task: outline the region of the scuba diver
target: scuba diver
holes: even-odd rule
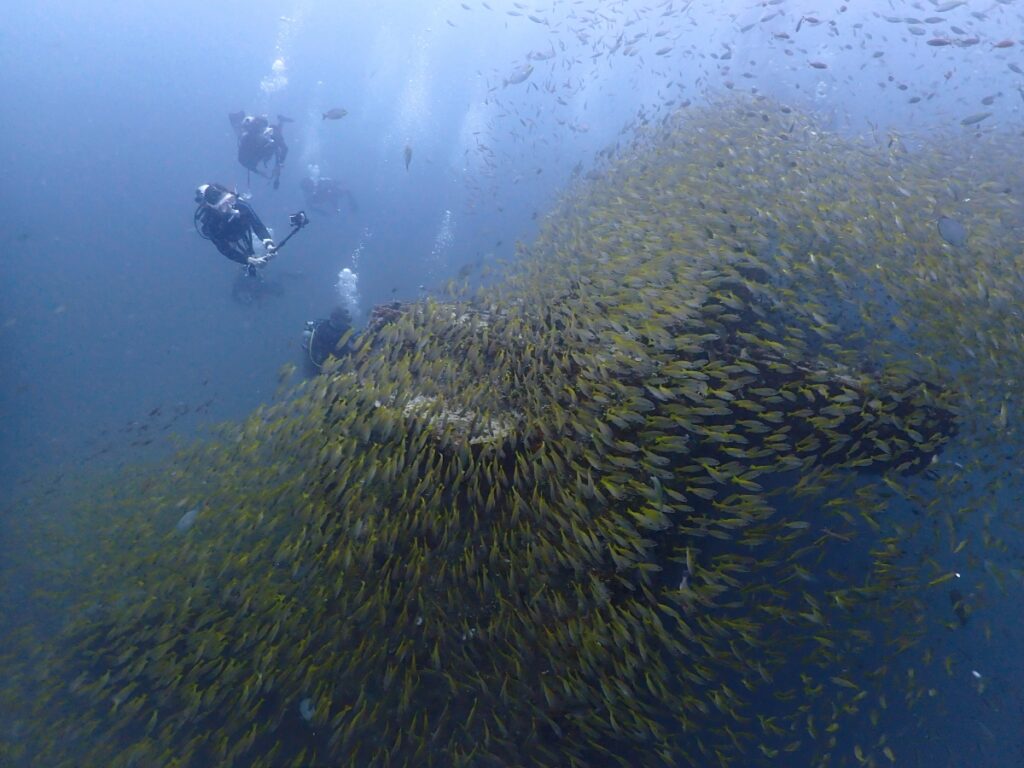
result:
[[[238,138],[238,162],[249,171],[272,180],[274,190],[279,187],[280,173],[289,150],[283,138],[283,125],[293,120],[278,114],[278,124],[271,125],[266,115],[257,116],[246,115],[244,111],[229,113],[229,120]],[[259,166],[268,164],[271,160],[275,162],[270,174],[260,170]]]
[[[329,356],[340,357],[350,350],[352,343],[351,337],[347,338],[342,345],[341,341],[352,327],[352,317],[347,309],[340,307],[332,311],[329,318],[307,321],[303,336],[302,346],[306,352],[307,367],[312,375],[320,372]]]
[[[346,198],[350,212],[355,213],[359,210],[355,199],[349,190],[342,188],[339,183],[329,178],[304,177],[300,183],[303,192],[307,207],[324,214],[341,213],[341,199]]]
[[[267,229],[251,207],[233,192],[221,184],[201,184],[196,191],[195,200],[197,207],[194,216],[195,227],[202,237],[211,241],[224,256],[245,266],[248,274],[255,274],[255,268],[263,265],[276,254],[277,248]],[[265,249],[265,256],[256,256],[252,239],[253,235],[260,239]]]
[[[197,206],[194,216],[194,226],[203,238],[211,241],[224,256],[245,266],[247,276],[257,276],[256,267],[264,266],[299,231],[308,224],[308,218],[302,210],[288,217],[292,230],[280,243],[275,244],[268,230],[251,207],[232,191],[220,184],[202,184],[196,189],[195,200]],[[259,238],[264,246],[265,255],[256,256],[252,239],[254,235]]]

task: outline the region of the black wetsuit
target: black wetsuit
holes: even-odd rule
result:
[[[228,258],[243,265],[247,264],[248,258],[254,255],[253,234],[261,240],[270,238],[270,234],[251,207],[239,199],[234,206],[238,215],[226,214],[212,207],[202,206],[197,213],[199,229],[203,236],[211,240],[220,252]]]
[[[260,173],[259,166],[274,161],[273,176],[275,189],[278,185],[280,172],[288,153],[288,148],[284,140],[281,121],[276,125],[270,125],[265,117],[256,117],[246,125],[238,117],[238,113],[229,116],[238,135],[238,162],[251,172]]]
[[[341,188],[339,183],[329,178],[320,178],[316,180],[307,177],[302,180],[301,185],[307,206],[319,212],[327,214],[337,213],[341,211],[341,198],[347,198],[349,210],[354,213],[359,210],[355,199],[349,190]]]
[[[311,324],[310,334],[306,344],[309,360],[318,371],[329,356],[340,357],[346,353],[351,342],[347,342],[342,348],[338,347],[340,340],[349,329],[348,325],[334,323],[328,319],[320,319]]]
[[[238,159],[243,166],[252,171],[257,171],[260,163],[266,164],[274,159],[276,167],[283,165],[289,149],[284,142],[279,126],[270,127],[269,132],[264,128],[245,131],[239,136]]]

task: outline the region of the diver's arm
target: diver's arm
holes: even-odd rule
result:
[[[246,254],[240,251],[238,247],[233,247],[233,243],[230,241],[219,239],[213,241],[219,252],[230,260],[244,265],[248,263],[248,258]]]
[[[266,255],[256,256],[252,253],[251,243],[246,262],[251,265],[261,266],[276,255],[277,249],[269,232],[252,209],[247,204],[242,212],[250,232],[261,239]]]
[[[272,239],[268,230],[251,207],[246,203],[239,201],[236,206],[255,235],[261,240]]]

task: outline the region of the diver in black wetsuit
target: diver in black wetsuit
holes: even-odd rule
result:
[[[249,171],[272,179],[274,190],[279,187],[280,173],[289,150],[283,138],[283,125],[287,122],[292,122],[289,118],[279,115],[277,125],[271,125],[266,115],[256,116],[246,115],[244,111],[229,113],[229,120],[238,138],[238,162]],[[260,165],[266,165],[273,160],[274,165],[270,175],[260,170]]]
[[[348,209],[354,214],[359,210],[352,192],[341,187],[339,183],[329,178],[322,177],[318,178],[306,177],[299,183],[303,192],[307,207],[324,214],[341,213],[341,203],[343,199],[347,200]]]
[[[351,314],[344,308],[340,307],[332,311],[329,318],[307,321],[303,337],[303,347],[307,353],[307,367],[312,375],[318,373],[329,356],[341,357],[348,351],[352,343],[351,338],[339,347],[339,343],[352,326]]]
[[[248,274],[254,275],[256,267],[265,265],[267,260],[276,254],[277,249],[267,229],[250,206],[225,187],[218,184],[204,184],[197,188],[195,199],[198,205],[194,215],[195,226],[201,235],[212,242],[222,254],[231,260],[246,266]],[[266,256],[256,256],[252,240],[253,234],[261,240],[266,252]]]

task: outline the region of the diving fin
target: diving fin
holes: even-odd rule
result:
[[[229,121],[233,129],[236,133],[240,133],[242,129],[242,122],[246,115],[245,111],[239,111],[237,112],[229,113],[228,116]]]

